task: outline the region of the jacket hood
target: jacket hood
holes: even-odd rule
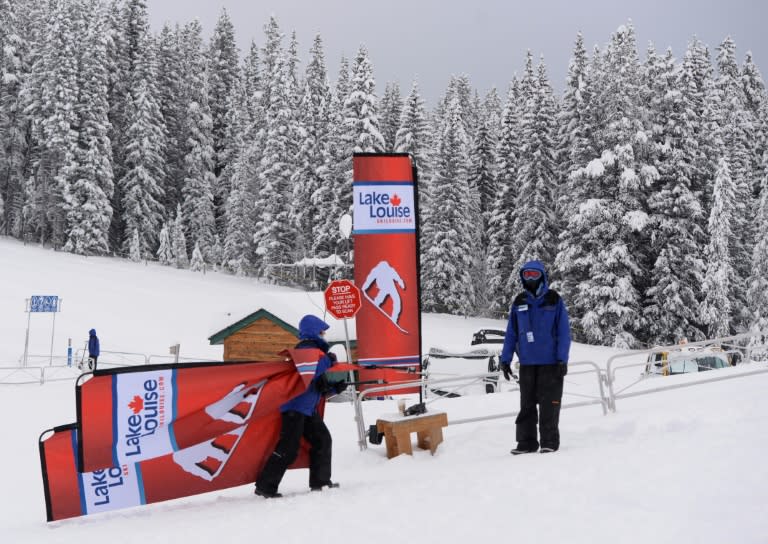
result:
[[[96,336],[96,330],[94,329],[90,329],[89,334],[91,336]]]
[[[541,296],[547,292],[549,288],[548,281],[548,276],[545,268],[542,262],[537,260],[532,260],[525,263],[521,268],[519,274],[520,281],[524,289],[523,274],[524,270],[539,270],[542,274],[543,280],[541,286],[535,296],[537,297]]]
[[[299,323],[299,339],[309,339],[320,338],[320,333],[328,329],[329,325],[319,318],[310,314],[304,316]]]

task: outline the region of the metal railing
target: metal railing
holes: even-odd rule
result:
[[[12,367],[0,367],[0,383],[5,384],[23,384],[44,383],[43,367],[29,367],[16,366]]]
[[[680,345],[654,347],[647,350],[635,350],[615,355],[608,359],[605,371],[592,361],[582,361],[569,363],[569,369],[580,366],[590,367],[582,371],[569,371],[568,376],[595,373],[599,392],[597,396],[580,394],[567,389],[567,379],[564,394],[585,398],[587,400],[562,404],[561,409],[600,404],[604,415],[616,411],[616,400],[714,382],[768,373],[768,367],[745,371],[734,374],[707,373],[706,377],[684,383],[663,383],[639,391],[625,392],[638,384],[647,381],[648,376],[644,373],[637,379],[617,390],[616,372],[620,370],[647,366],[649,354],[680,350]],[[385,392],[422,387],[428,390],[432,387],[453,384],[455,388],[424,402],[427,404],[449,398],[447,394],[465,389],[478,383],[498,382],[500,372],[435,379],[425,378],[420,380],[384,385],[359,392],[354,401],[355,417],[358,434],[358,443],[361,450],[367,449],[367,433],[363,411],[363,401],[368,397]],[[751,357],[751,347],[747,341],[752,337],[766,335],[762,332],[754,332],[684,344],[684,348],[694,348],[718,345],[726,354],[743,353],[742,364],[753,364]],[[449,420],[449,425],[454,425],[517,416],[518,411],[477,417]],[[624,363],[627,359],[641,357],[642,361]],[[515,388],[509,391],[520,390]]]
[[[43,384],[47,382],[72,380],[79,376],[86,370],[87,358],[84,349],[78,349],[71,359],[71,367],[66,356],[44,356],[28,355],[27,360],[44,360],[44,363],[24,366],[22,359],[17,366],[6,365],[0,366],[0,385]],[[98,361],[98,368],[151,365],[178,362],[222,362],[212,359],[156,355],[130,352],[102,351]],[[85,365],[83,370],[77,367],[81,362]]]
[[[24,355],[21,356],[18,361],[19,366],[37,367],[48,366],[55,364],[62,365],[66,365],[67,361],[67,356],[57,356],[27,354],[27,363],[25,366]]]
[[[393,383],[360,391],[354,400],[355,418],[358,434],[358,444],[361,450],[367,449],[367,433],[363,411],[363,401],[367,397],[386,392],[390,394],[393,390],[412,389],[416,387],[430,388],[436,386],[454,385],[452,392],[458,391],[477,384],[487,384],[489,379],[499,381],[501,373],[497,371],[487,373],[435,379],[426,378],[407,382]],[[570,368],[579,366],[590,367],[582,371],[568,373],[574,375],[595,373],[599,392],[598,396],[578,395],[587,399],[583,401],[562,404],[561,409],[600,404],[604,415],[608,413],[609,400],[605,394],[603,374],[597,364],[591,361],[580,361],[568,364]],[[450,425],[454,425],[512,417],[516,417],[519,412],[509,412],[470,418],[448,420]],[[451,398],[443,395],[438,395],[429,400],[425,400],[425,405]],[[507,391],[518,391],[520,388],[515,387]]]
[[[112,366],[136,366],[149,364],[149,356],[142,353],[125,352],[115,351],[101,351],[98,360],[97,366],[105,365]],[[80,361],[82,357],[81,350],[78,350],[78,354],[81,354],[81,358],[75,360]],[[85,363],[87,363],[87,352],[85,355]]]
[[[217,359],[197,358],[166,355],[148,355],[146,364],[152,365],[155,364],[167,364],[177,362],[222,362],[222,360]]]
[[[42,372],[41,385],[45,383],[57,381],[70,381],[77,378],[82,372],[75,366],[51,366],[47,367],[42,367]]]
[[[762,336],[766,334],[759,331],[689,343],[682,345],[660,346],[645,350],[635,350],[615,355],[608,359],[604,376],[608,389],[609,407],[612,412],[616,412],[616,399],[628,398],[637,396],[713,382],[760,374],[768,372],[768,368],[733,374],[727,374],[707,373],[706,377],[685,383],[665,384],[661,383],[655,387],[649,387],[642,390],[629,393],[624,392],[640,383],[647,382],[648,375],[644,372],[635,380],[623,386],[620,390],[616,390],[616,374],[618,370],[642,367],[648,365],[648,356],[652,354],[684,349],[714,346],[725,348],[732,348],[723,350],[725,354],[744,351],[744,356],[741,364],[751,364],[751,347],[748,342],[743,346],[738,344],[757,336]],[[624,363],[625,359],[643,357],[642,362],[638,361]]]

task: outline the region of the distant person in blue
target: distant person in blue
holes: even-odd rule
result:
[[[513,300],[500,361],[501,368],[506,379],[510,380],[513,355],[517,353],[519,360],[520,411],[516,419],[516,434],[517,446],[510,452],[515,455],[540,451],[544,453],[557,451],[560,447],[559,418],[564,380],[568,370],[568,362],[571,340],[568,313],[562,298],[556,291],[549,289],[547,274],[544,266],[540,261],[534,260],[524,264],[520,271],[520,278],[524,290]],[[540,442],[537,436],[537,420],[539,425]]]
[[[100,346],[99,339],[94,328],[89,331],[88,352],[88,366],[89,370],[95,370],[96,368],[98,358],[100,354]]]
[[[346,382],[331,383],[325,373],[336,361],[335,355],[329,351],[329,345],[324,337],[329,325],[315,315],[305,315],[299,323],[299,341],[294,349],[301,350],[314,350],[305,354],[308,360],[317,361],[317,366],[313,377],[305,391],[283,404],[280,409],[282,416],[280,436],[277,445],[257,479],[255,489],[255,494],[267,498],[281,497],[278,487],[287,469],[295,460],[299,452],[301,438],[303,437],[310,443],[309,482],[311,491],[319,491],[325,488],[339,487],[338,483],[331,482],[331,465],[332,439],[329,431],[317,410],[321,399],[326,394],[337,393],[346,388]]]

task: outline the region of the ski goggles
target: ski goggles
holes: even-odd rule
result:
[[[536,280],[541,279],[542,275],[541,271],[533,269],[527,269],[522,271],[522,276],[524,280]]]

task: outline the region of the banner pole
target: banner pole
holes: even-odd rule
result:
[[[348,329],[347,322],[347,318],[343,319],[345,335],[345,345],[347,356],[348,363],[353,363],[352,359],[352,355],[350,346]],[[348,374],[349,376],[349,380],[352,384],[355,380],[354,375],[354,371],[350,370]],[[356,388],[353,384],[352,386],[354,394],[350,400],[353,405],[357,393]]]
[[[339,230],[345,241],[346,248],[345,261],[349,262],[349,239],[351,235],[353,223],[352,217],[348,214],[344,213],[339,220]],[[345,345],[348,363],[353,363],[352,353],[349,340],[349,336],[347,322],[348,318],[343,319],[345,335]],[[354,394],[350,401],[353,405],[357,392],[356,386],[352,385]],[[349,372],[349,382],[355,382],[354,373],[351,369]],[[342,269],[342,277],[347,277],[349,274],[345,265]],[[353,283],[355,278],[350,278]]]
[[[422,297],[421,276],[421,255],[420,238],[421,234],[420,221],[420,198],[419,183],[418,166],[411,156],[414,199],[415,229],[416,263],[417,302],[418,338],[419,372],[421,378],[422,384],[419,388],[419,405],[424,402],[424,393],[426,386],[424,379],[422,335],[422,320],[421,301]]]

